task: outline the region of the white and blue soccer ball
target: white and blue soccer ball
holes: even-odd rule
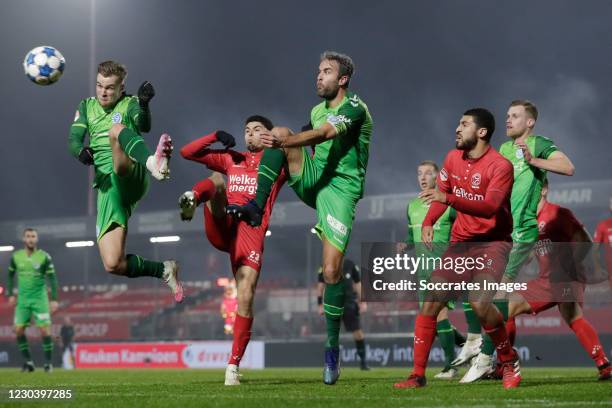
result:
[[[55,83],[61,76],[65,67],[65,60],[62,54],[56,48],[49,46],[39,46],[28,52],[23,63],[25,73],[28,78],[35,83],[41,85],[49,85]]]

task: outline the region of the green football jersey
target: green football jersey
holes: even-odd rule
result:
[[[409,201],[407,208],[408,232],[405,242],[409,244],[420,243],[421,242],[421,233],[422,223],[425,218],[430,206],[426,205],[419,197]],[[450,205],[433,226],[434,232],[433,242],[449,242],[452,226],[456,216],[455,210]]]
[[[513,220],[513,229],[515,230],[537,226],[537,206],[541,196],[541,192],[543,184],[546,178],[546,171],[535,167],[528,164],[524,159],[522,150],[515,145],[513,139],[502,144],[499,150],[500,153],[513,164],[514,170],[514,181],[511,196],[511,209]],[[533,157],[547,159],[554,152],[558,150],[553,141],[543,136],[537,135],[529,135],[525,143]]]
[[[79,105],[73,122],[71,127],[80,127],[86,129],[89,134],[89,146],[93,149],[94,155],[94,163],[96,176],[94,186],[98,186],[100,180],[110,174],[113,170],[112,152],[109,139],[109,131],[113,124],[120,123],[140,134],[138,126],[138,117],[140,113],[140,109],[137,97],[133,96],[123,95],[118,101],[114,107],[110,109],[104,109],[99,103],[95,96],[82,100]],[[80,146],[71,143],[71,151],[74,156],[78,156],[79,152],[82,147],[82,141]]]
[[[10,264],[8,269],[9,273],[9,284],[7,290],[9,297],[12,293],[14,276],[16,275],[18,280],[17,284],[18,292],[18,303],[44,298],[47,296],[46,283],[46,278],[51,279],[52,291],[52,298],[54,301],[57,297],[57,292],[55,270],[51,257],[48,253],[40,249],[35,250],[29,257],[24,249],[14,252],[11,258]]]
[[[336,128],[337,134],[335,138],[316,145],[313,159],[316,166],[323,170],[323,178],[332,179],[342,191],[360,198],[363,196],[364,184],[369,152],[369,147],[373,124],[371,116],[365,103],[355,94],[348,91],[342,102],[336,108],[329,108],[326,101],[322,102],[314,107],[311,112],[311,125],[316,129],[326,122],[330,123]]]

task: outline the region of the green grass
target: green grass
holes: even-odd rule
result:
[[[319,406],[352,408],[366,406],[385,407],[451,407],[458,406],[481,407],[506,406],[612,406],[612,381],[597,382],[595,368],[533,368],[523,369],[523,382],[518,390],[504,390],[499,382],[485,381],[469,385],[461,385],[456,381],[433,380],[433,376],[439,369],[432,368],[429,372],[429,382],[426,388],[414,390],[394,390],[392,384],[406,376],[408,369],[374,369],[368,373],[347,367],[342,372],[341,380],[334,386],[322,385],[320,369],[282,369],[244,370],[241,387],[224,387],[222,370],[87,370],[68,371],[58,370],[49,375],[39,370],[30,374],[23,374],[14,369],[0,369],[0,406],[7,406],[7,388],[46,388],[71,389],[75,396],[72,400],[60,402],[41,401],[37,402],[19,401],[8,406],[24,406],[123,407],[178,407],[229,406],[245,408],[256,407],[306,407]]]

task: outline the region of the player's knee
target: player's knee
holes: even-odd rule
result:
[[[472,309],[476,315],[478,317],[481,319],[485,317],[490,307],[492,306],[491,303],[479,302],[470,302]]]
[[[124,270],[123,272],[122,264],[120,259],[110,258],[105,258],[107,259],[103,259],[103,265],[106,272],[116,275],[123,275]]]
[[[339,268],[334,265],[330,263],[331,264],[324,264],[322,267],[322,272],[325,283],[330,284],[334,284],[340,281],[340,280],[342,276],[341,276]]]
[[[124,125],[118,123],[113,125],[112,126],[109,131],[109,139],[117,141],[118,137],[121,132],[125,127]]]
[[[23,336],[25,333],[25,327],[23,326],[15,326],[14,330],[16,335],[19,336]]]
[[[41,336],[50,336],[50,327],[48,326],[43,326],[39,328]]]

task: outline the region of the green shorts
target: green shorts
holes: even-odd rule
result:
[[[35,325],[39,327],[44,326],[49,326],[51,323],[48,298],[21,302],[18,301],[15,308],[14,319],[14,326],[29,326],[31,318],[34,315]]]
[[[127,229],[128,220],[140,199],[146,194],[148,187],[148,176],[145,167],[138,163],[134,163],[132,169],[131,173],[122,177],[115,174],[114,172],[109,175],[98,185],[97,207],[96,235],[98,240],[115,224]]]
[[[512,233],[513,245],[510,252],[504,275],[505,280],[514,281],[523,267],[529,259],[538,237],[539,232],[537,226],[530,227],[514,229]]]
[[[359,197],[355,197],[348,194],[339,186],[337,180],[333,177],[324,177],[323,169],[317,167],[305,148],[303,148],[303,165],[300,173],[290,175],[289,184],[303,202],[316,210],[318,221],[314,229],[321,239],[323,237],[341,252],[344,253],[348,244],[354,219],[355,210]]]

